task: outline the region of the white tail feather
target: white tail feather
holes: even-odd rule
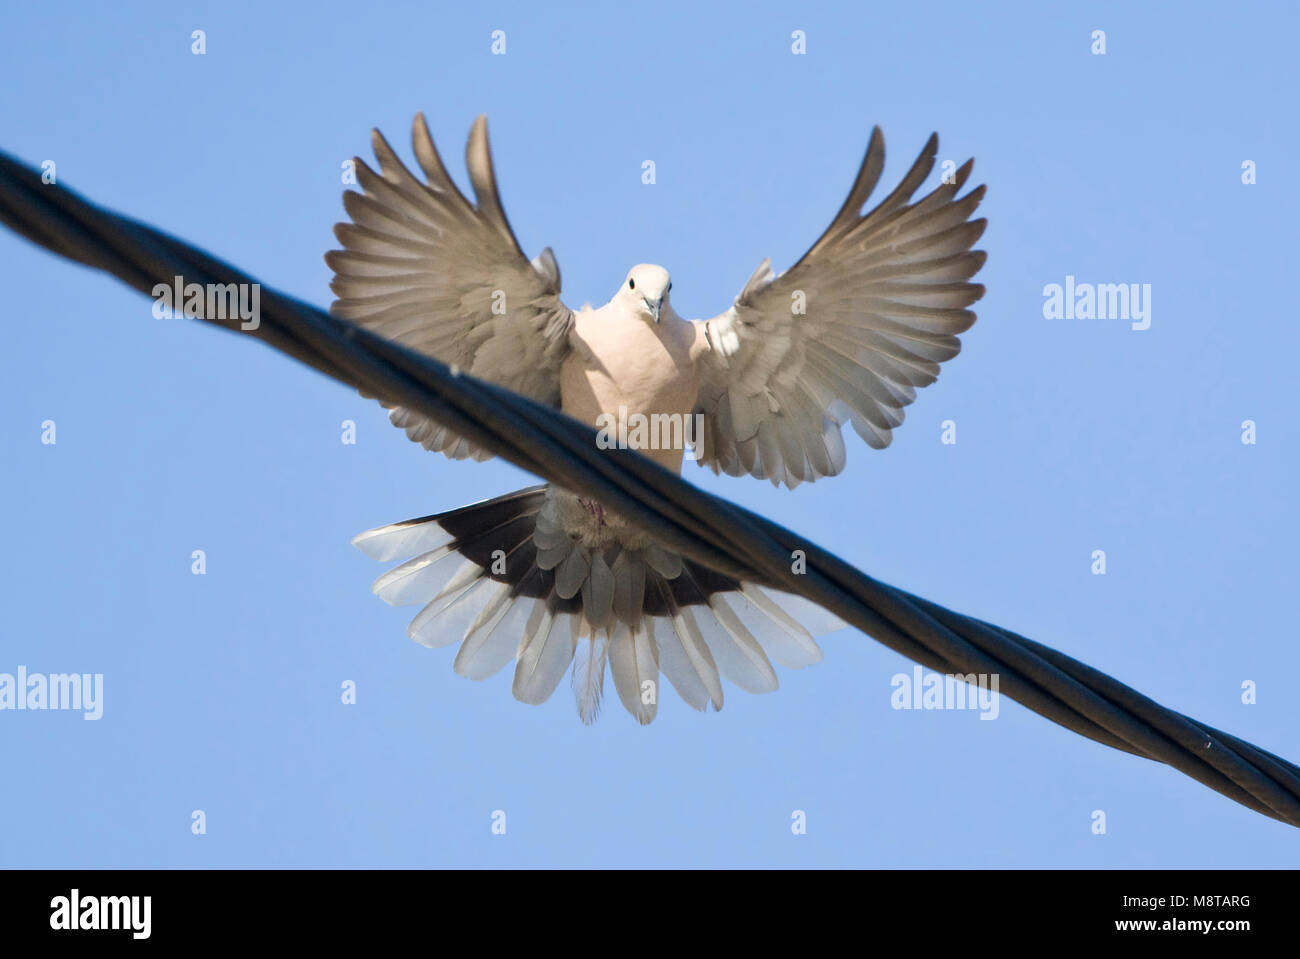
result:
[[[351,543],[372,559],[383,562],[433,551],[450,543],[453,537],[435,521],[430,520],[422,523],[402,523],[379,527],[359,533]]]
[[[572,661],[576,646],[573,634],[572,615],[567,613],[555,613],[542,603],[538,603],[528,623],[519,650],[512,690],[515,697],[522,702],[535,705],[545,702],[554,691]]]
[[[588,638],[577,638],[571,681],[579,714],[584,724],[591,724],[597,718],[601,704],[608,646],[607,635],[602,631],[592,631],[593,635]]]

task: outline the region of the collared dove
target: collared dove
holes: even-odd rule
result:
[[[345,191],[343,204],[352,221],[335,227],[342,249],[328,253],[336,314],[469,373],[551,405],[601,431],[638,416],[665,428],[640,432],[642,453],[679,472],[685,452],[717,472],[763,478],[789,487],[841,472],[847,459],[840,428],[846,420],[871,448],[887,447],[917,389],[936,381],[940,363],[956,355],[984,287],[969,282],[986,258],[972,249],[987,221],[971,219],[985,187],[957,196],[973,168],[970,160],[920,201],[911,199],[933,168],[938,142],[934,134],[900,184],[868,214],[859,213],[883,172],[884,138],[875,127],[851,193],[825,232],[792,268],[776,276],[765,258],[728,310],[708,320],[684,321],[673,308],[669,271],[647,263],[632,268],[608,304],[572,311],[561,302],[559,265],[549,247],[531,261],[522,253],[501,206],[483,116],[470,131],[466,162],[476,201],[472,205],[450,179],[421,115],[415,116],[414,151],[427,183],[411,174],[377,130],[372,137],[380,172],[355,161],[361,193]],[[483,680],[515,659],[514,696],[527,704],[546,701],[570,668],[580,717],[590,723],[599,710],[607,664],[623,706],[643,725],[656,717],[661,672],[692,708],[723,707],[722,676],[748,692],[772,691],[779,681],[769,658],[795,669],[821,660],[816,635],[844,624],[805,599],[735,580],[675,554],[601,505],[545,484],[429,517],[371,529],[353,543],[377,561],[405,561],[376,580],[373,591],[391,604],[422,604],[408,634],[431,648],[461,643],[453,668],[463,676]],[[455,459],[485,460],[492,455],[415,412],[388,404],[391,421],[422,446]]]

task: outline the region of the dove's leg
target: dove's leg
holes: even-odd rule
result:
[[[578,502],[592,515],[598,528],[606,526],[605,517],[605,513],[603,505],[596,501],[584,498],[579,498]]]

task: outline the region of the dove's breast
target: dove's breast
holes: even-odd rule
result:
[[[564,412],[599,429],[619,424],[628,448],[634,448],[674,471],[680,471],[685,440],[694,437],[692,416],[699,388],[699,374],[689,354],[696,334],[694,326],[673,315],[665,315],[662,322],[655,326],[638,317],[629,318],[608,307],[578,314],[571,336],[572,350],[561,369],[561,405]]]

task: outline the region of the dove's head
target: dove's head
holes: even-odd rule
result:
[[[649,264],[639,264],[630,270],[618,295],[630,310],[641,315],[655,324],[659,323],[663,307],[668,304],[668,295],[671,288],[671,279],[667,270],[660,266]]]

